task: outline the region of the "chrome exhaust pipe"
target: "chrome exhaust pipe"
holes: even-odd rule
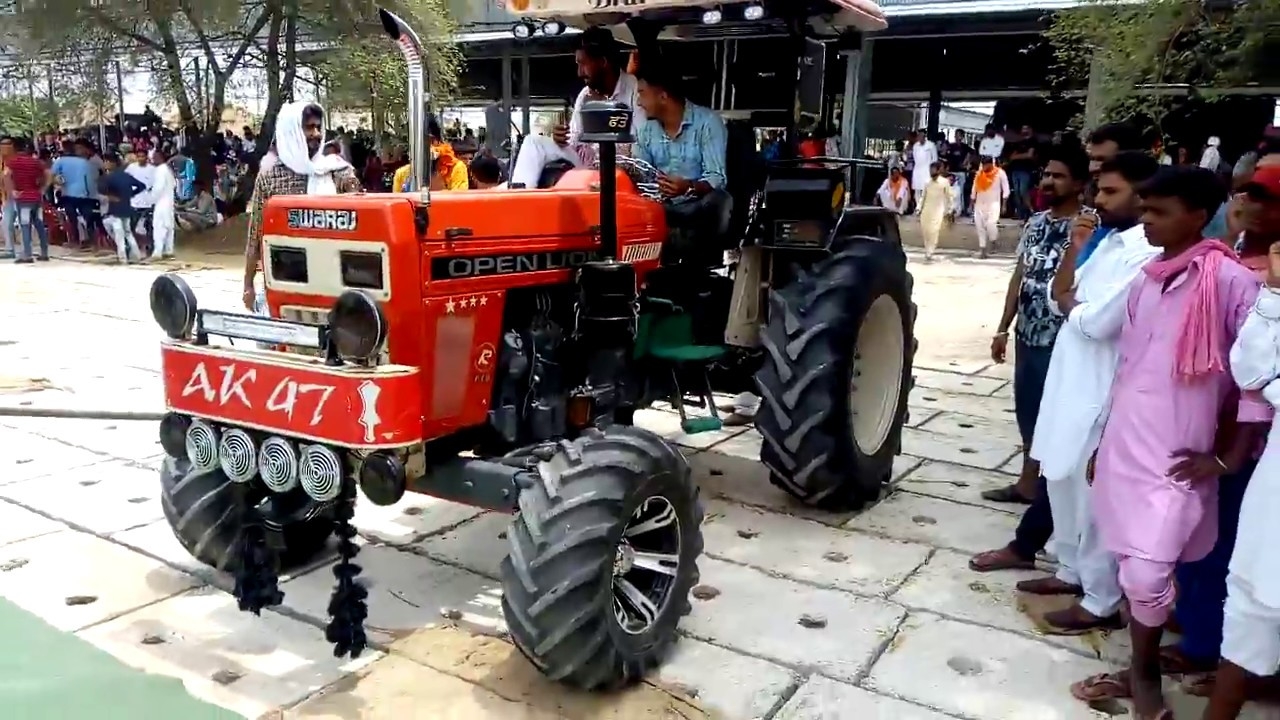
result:
[[[409,136],[410,190],[419,192],[421,204],[430,205],[429,181],[430,155],[427,121],[430,98],[425,49],[417,33],[400,17],[384,8],[378,8],[379,18],[387,35],[396,42],[406,63],[407,73],[407,111]],[[399,192],[400,188],[393,188],[392,192]]]

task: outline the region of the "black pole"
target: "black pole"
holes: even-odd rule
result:
[[[613,259],[617,257],[618,242],[617,237],[617,211],[616,144],[612,142],[600,142],[599,146],[600,188],[600,224],[601,254],[604,259]]]

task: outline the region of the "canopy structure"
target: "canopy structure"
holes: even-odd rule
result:
[[[728,23],[749,23],[767,19],[773,3],[744,0],[503,0],[509,13],[535,21],[558,21],[569,26],[582,28],[595,25],[614,26],[622,25],[628,17],[639,16],[678,23],[691,21],[709,24]],[[884,12],[874,0],[825,0],[808,4],[820,8],[811,19],[814,24],[833,30],[879,31],[888,27]],[[802,6],[805,0],[790,0]]]

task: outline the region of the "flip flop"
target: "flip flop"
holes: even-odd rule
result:
[[[999,503],[1030,505],[1033,501],[1027,498],[1018,492],[1016,485],[1011,484],[998,489],[985,491],[981,493],[981,497],[986,500]]]
[[[1076,699],[1085,703],[1095,703],[1110,700],[1121,700],[1130,699],[1131,695],[1128,679],[1127,670],[1110,673],[1100,673],[1074,683],[1070,687],[1070,693]]]
[[[988,551],[977,554],[970,559],[968,565],[971,570],[982,573],[1004,570],[1032,570],[1036,568],[1033,560],[1023,560],[1015,556],[1009,557],[1004,557],[1009,551],[1006,547],[1001,549]]]
[[[1162,675],[1171,676],[1201,673],[1211,673],[1216,669],[1218,664],[1216,660],[1201,666],[1197,666],[1194,661],[1186,656],[1176,644],[1162,646],[1159,655],[1159,662]]]
[[[1186,677],[1181,684],[1182,691],[1191,696],[1208,698],[1212,695],[1216,678],[1216,674],[1211,672]]]

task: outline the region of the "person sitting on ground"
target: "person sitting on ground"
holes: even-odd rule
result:
[[[647,119],[637,132],[633,154],[636,159],[650,164],[659,171],[658,186],[667,208],[668,224],[674,230],[668,248],[675,256],[688,257],[695,244],[713,242],[729,198],[726,189],[727,131],[723,121],[715,111],[688,101],[680,86],[678,75],[659,64],[651,61],[642,67],[638,76],[638,102]]]
[[[216,203],[203,180],[196,180],[193,185],[195,198],[177,211],[177,224],[185,231],[196,232],[212,228],[218,224],[218,212]]]
[[[497,158],[487,153],[478,155],[473,159],[470,165],[470,172],[475,189],[506,189],[507,185],[502,180],[502,173],[500,164]]]

